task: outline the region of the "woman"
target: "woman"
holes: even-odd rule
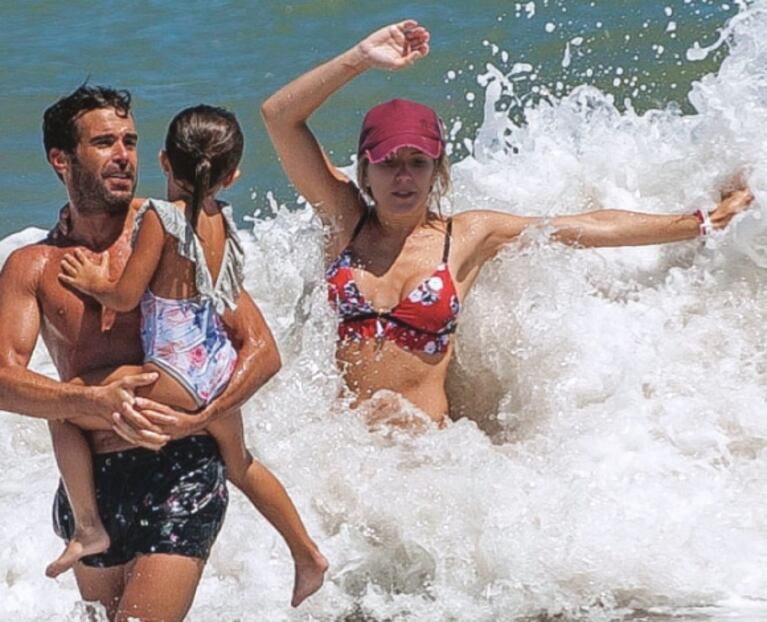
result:
[[[395,70],[404,68],[429,54],[429,32],[412,19],[379,30],[336,58],[304,74],[272,95],[261,107],[264,119],[287,176],[313,207],[329,231],[326,247],[330,296],[340,317],[337,358],[347,384],[361,403],[382,389],[397,392],[442,425],[448,412],[445,383],[459,310],[484,264],[530,226],[543,224],[542,218],[523,217],[487,210],[466,211],[447,219],[439,211],[439,198],[449,188],[449,172],[441,123],[431,108],[405,100],[394,100],[373,108],[365,117],[359,143],[358,188],[331,164],[307,124],[309,118],[330,96],[364,71],[374,68]],[[700,211],[687,215],[655,215],[609,210],[545,219],[557,241],[589,247],[655,244],[691,239],[723,227],[752,200],[750,191],[742,190],[730,194],[709,215]]]

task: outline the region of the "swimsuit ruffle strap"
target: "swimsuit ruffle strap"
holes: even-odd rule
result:
[[[222,314],[226,307],[234,311],[244,277],[244,249],[238,237],[230,204],[221,203],[221,209],[227,231],[227,246],[224,252],[224,259],[218,279],[218,283],[214,284],[199,238],[195,235],[191,224],[177,207],[169,202],[150,198],[138,209],[132,239],[134,245],[145,214],[149,209],[153,209],[161,220],[164,230],[178,241],[177,250],[179,255],[196,264],[195,275],[195,285],[199,295],[212,301],[217,313]]]
[[[232,205],[221,203],[221,210],[227,228],[228,250],[225,254],[218,279],[216,290],[217,301],[216,306],[219,313],[223,313],[223,308],[219,311],[218,307],[219,301],[230,310],[235,310],[244,280],[244,263],[245,251],[237,232],[236,224],[234,220]]]

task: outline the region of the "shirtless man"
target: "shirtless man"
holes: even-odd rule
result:
[[[137,165],[137,137],[127,92],[84,85],[46,110],[44,125],[44,143],[49,162],[68,192],[69,225],[64,233],[16,250],[8,258],[0,274],[0,409],[49,420],[68,420],[88,430],[94,458],[99,505],[111,515],[127,514],[124,531],[111,532],[112,544],[105,554],[87,558],[75,565],[76,578],[83,600],[103,603],[111,620],[182,620],[191,605],[207,556],[221,524],[227,501],[223,464],[215,443],[202,431],[211,420],[236,409],[278,370],[281,362],[273,338],[253,301],[243,291],[235,312],[223,317],[239,355],[237,366],[228,387],[213,403],[194,416],[178,412],[137,394],[150,396],[155,374],[135,374],[142,361],[138,310],[116,314],[59,282],[60,258],[77,247],[88,253],[108,252],[115,274],[120,274],[129,253],[134,214],[141,201],[134,199]],[[42,336],[63,382],[56,381],[27,369],[38,334]],[[65,497],[60,490],[55,507],[60,531],[72,528]],[[174,520],[182,526],[179,541],[162,538],[161,526]],[[100,369],[129,366],[109,376]],[[128,498],[115,500],[115,489]],[[183,478],[183,492],[174,486]]]

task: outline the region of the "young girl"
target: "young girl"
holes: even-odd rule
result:
[[[208,404],[226,387],[238,357],[225,331],[221,315],[235,307],[243,282],[243,251],[237,236],[230,205],[217,200],[215,194],[235,181],[239,174],[238,165],[243,149],[243,135],[233,114],[220,108],[202,105],[182,111],[171,121],[160,163],[168,178],[168,201],[148,200],[137,212],[133,236],[133,252],[119,281],[111,281],[106,257],[97,265],[78,250],[63,258],[61,280],[116,311],[128,311],[141,303],[144,371],[158,372],[158,380],[152,388],[152,398],[192,412]],[[244,447],[242,418],[238,413],[213,422],[207,430],[219,445],[229,479],[240,488],[285,538],[295,562],[295,582],[291,605],[296,606],[321,586],[328,564],[307,533],[284,488]],[[84,436],[74,425],[60,424],[54,427],[54,448],[76,521],[75,533],[62,556],[47,568],[48,576],[57,576],[85,555],[103,552],[110,546],[109,536],[99,518],[92,486],[83,488],[82,478],[92,476],[91,459]]]

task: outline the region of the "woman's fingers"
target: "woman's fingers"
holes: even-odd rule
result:
[[[409,43],[416,43],[426,41],[430,38],[430,34],[425,28],[421,26],[416,27],[403,30],[404,35],[406,39]]]
[[[403,59],[406,64],[412,64],[419,60],[425,56],[429,53],[429,48],[428,44],[426,44],[412,51]]]
[[[403,29],[406,45],[403,60],[404,64],[411,64],[429,54],[429,47],[430,33],[422,26],[420,26],[413,20],[402,24],[410,24]]]

